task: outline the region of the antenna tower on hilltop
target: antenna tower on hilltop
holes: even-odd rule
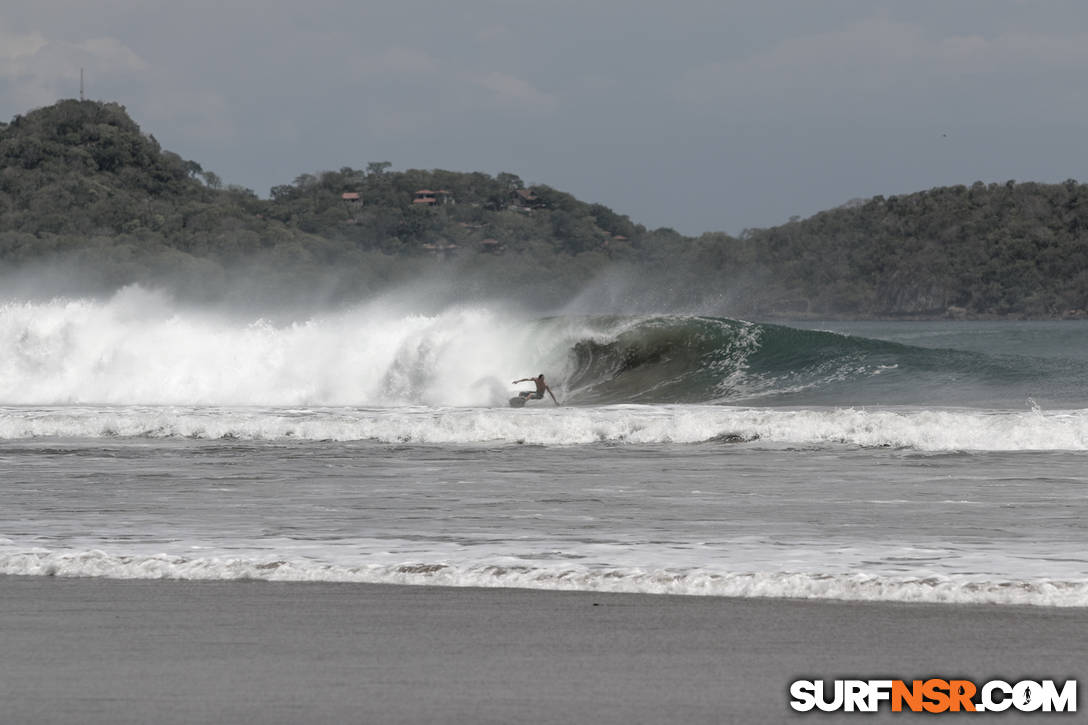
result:
[[[84,92],[84,70],[81,66],[80,73],[80,100],[82,103],[85,99]]]

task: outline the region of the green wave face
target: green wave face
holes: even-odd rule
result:
[[[566,387],[571,401],[587,404],[658,403],[737,403],[847,405],[884,404],[1001,405],[1023,406],[1026,398],[1048,403],[1078,405],[1087,402],[1088,380],[1083,363],[1072,359],[987,354],[956,349],[918,347],[895,342],[785,326],[706,317],[653,317],[649,318],[595,318],[586,321],[585,334],[569,343]]]

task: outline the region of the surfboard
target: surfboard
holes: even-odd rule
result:
[[[509,399],[509,403],[510,407],[515,408],[520,408],[524,407],[527,399],[521,396],[517,396]]]

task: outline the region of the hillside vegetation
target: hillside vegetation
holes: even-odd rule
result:
[[[773,272],[772,278],[787,284],[775,284],[780,306],[791,304],[799,311],[828,309],[879,315],[935,314],[939,313],[1046,317],[1082,313],[1088,306],[1088,187],[1071,180],[1061,184],[1015,183],[944,187],[897,197],[876,197],[859,206],[820,213],[807,220],[756,232],[750,238],[759,265]],[[795,303],[785,302],[796,291],[801,293]]]
[[[668,229],[649,230],[606,207],[542,185],[527,186],[516,175],[392,169],[387,161],[298,176],[292,183],[274,186],[265,200],[248,189],[223,185],[217,174],[162,148],[116,104],[67,100],[0,123],[0,265],[8,283],[46,269],[77,280],[80,288],[99,292],[134,282],[158,284],[195,299],[351,299],[420,278],[448,280],[464,296],[513,293],[536,304],[560,304],[596,278],[624,279],[618,304],[637,307],[639,299],[751,316],[1081,316],[1088,307],[1088,187],[1071,181],[1055,185],[1029,183],[946,187],[888,199],[881,197],[768,229],[748,230],[738,237],[713,232],[691,239]]]

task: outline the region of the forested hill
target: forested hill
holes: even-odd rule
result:
[[[430,273],[447,278],[455,270],[465,291],[495,291],[494,280],[545,302],[566,298],[608,265],[637,256],[637,245],[657,239],[681,239],[673,231],[650,232],[603,206],[581,202],[570,195],[544,186],[526,187],[516,175],[434,171],[390,171],[388,162],[372,162],[366,170],[348,168],[298,176],[293,183],[273,187],[267,200],[247,189],[223,185],[217,174],[160,147],[153,135],[145,135],[118,104],[65,100],[0,124],[0,262],[5,270],[60,266],[79,275],[84,288],[107,289],[138,280],[166,284],[192,296],[238,296],[242,286],[245,294],[304,295],[315,290],[332,297],[356,296]]]
[[[875,197],[865,203],[823,212],[805,220],[745,235],[744,247],[774,286],[779,312],[833,310],[879,315],[931,315],[940,313],[1044,317],[1083,316],[1088,306],[1088,186],[1070,180],[1060,184],[1016,183],[943,187],[897,197]]]
[[[946,187],[888,199],[882,197],[736,237],[716,232],[689,239],[670,229],[649,230],[600,204],[589,204],[548,186],[526,186],[516,175],[392,169],[387,161],[298,176],[293,182],[273,187],[265,200],[247,189],[223,185],[217,174],[162,148],[116,104],[67,100],[0,123],[0,261],[0,285],[32,277],[27,271],[58,270],[88,290],[104,290],[139,281],[165,285],[192,298],[301,299],[318,291],[325,298],[352,298],[421,277],[453,279],[462,294],[512,293],[544,305],[565,301],[591,280],[604,277],[629,281],[623,304],[683,305],[748,316],[915,316],[982,315],[1053,317],[1082,314],[1088,307],[1088,188],[1072,181],[1057,185],[1027,183]]]

